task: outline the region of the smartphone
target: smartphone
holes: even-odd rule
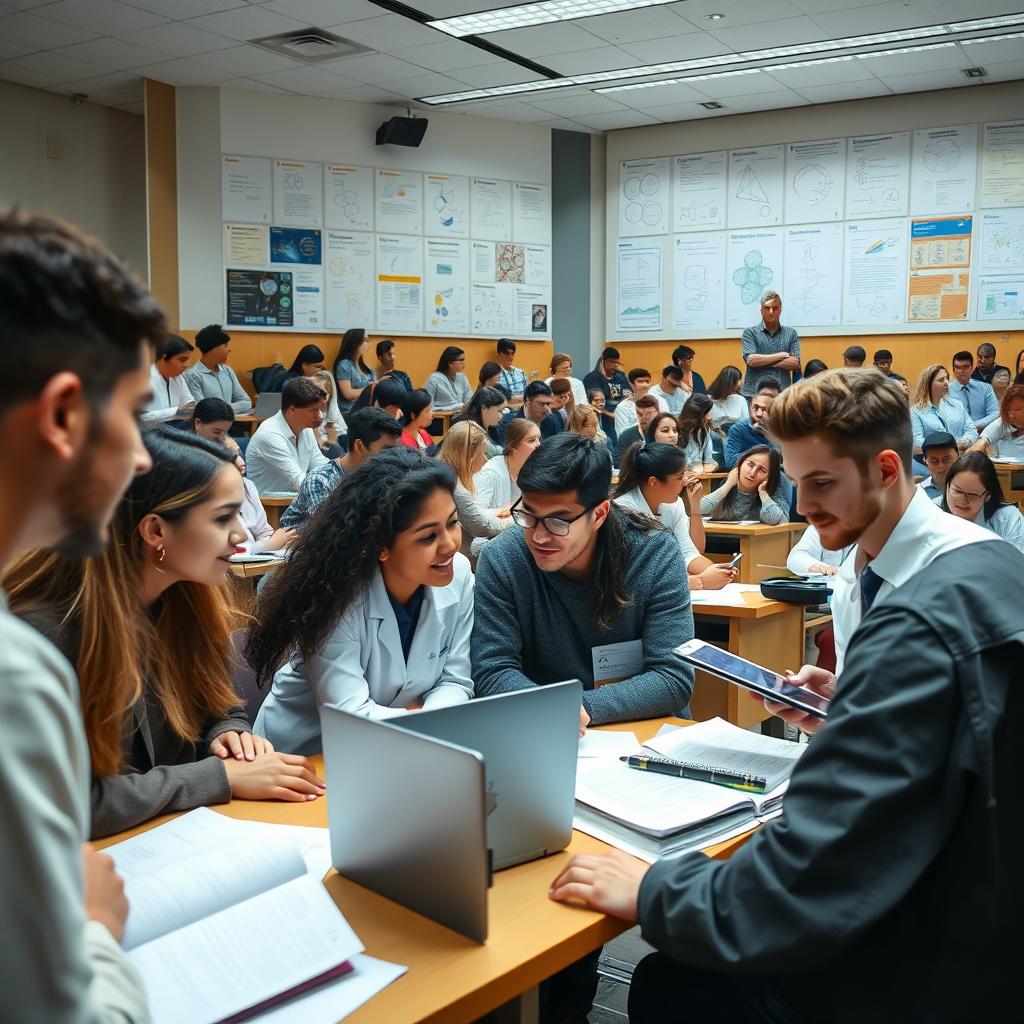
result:
[[[738,564],[742,559],[744,557],[744,553],[741,552],[736,554],[732,560],[728,564],[728,568],[736,568]]]
[[[757,693],[761,696],[823,719],[827,718],[830,700],[791,682],[780,674],[764,668],[701,640],[691,640],[675,650],[688,663],[734,684]]]

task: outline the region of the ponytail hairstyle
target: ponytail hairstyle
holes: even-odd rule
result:
[[[738,473],[741,466],[749,457],[765,453],[769,459],[769,470],[765,488],[771,496],[777,492],[781,478],[781,456],[778,450],[769,445],[757,445],[748,449],[740,455],[735,464]],[[738,482],[724,498],[719,498],[718,509],[722,518],[728,520],[732,519],[739,488]],[[751,515],[760,514],[761,502],[759,491],[755,491],[752,497],[754,503],[751,510]]]
[[[679,435],[678,443],[681,448],[685,448],[689,442],[693,441],[698,447],[703,447],[710,432],[705,421],[713,406],[713,400],[705,394],[694,393],[685,403],[677,419]]]
[[[485,430],[478,424],[472,421],[464,420],[451,425],[441,444],[436,457],[446,463],[455,473],[459,481],[471,494],[475,494],[474,473],[479,471],[487,457],[488,438]]]
[[[245,655],[261,686],[294,653],[305,660],[317,654],[348,609],[364,597],[379,571],[381,552],[393,545],[397,536],[411,526],[425,501],[438,490],[453,494],[456,477],[450,466],[405,447],[393,447],[379,452],[342,480],[321,505],[305,529],[302,544],[294,548],[284,565],[268,577],[255,609],[256,623],[250,630]]]
[[[531,427],[538,426],[524,417],[516,417],[508,420],[502,455],[507,456],[513,452],[523,440],[529,432]]]
[[[613,497],[619,497],[639,488],[652,477],[664,481],[671,475],[685,471],[687,466],[685,452],[680,447],[664,443],[639,441],[630,446],[623,457],[619,475],[619,481],[613,493]]]
[[[171,729],[183,740],[198,744],[206,721],[226,717],[241,704],[231,684],[230,639],[235,617],[226,589],[182,580],[170,586],[149,609],[144,605],[141,588],[142,566],[147,555],[138,527],[145,516],[156,515],[170,523],[181,523],[196,506],[208,500],[219,475],[229,466],[234,474],[233,455],[225,448],[188,431],[160,427],[141,435],[152,460],[151,471],[135,477],[115,514],[107,550],[94,558],[72,558],[48,551],[32,551],[12,565],[3,582],[14,613],[54,623],[78,675],[81,707],[93,775],[118,774],[123,766],[122,746],[127,715],[147,687],[158,701]]]

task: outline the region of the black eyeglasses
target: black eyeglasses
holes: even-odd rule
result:
[[[568,520],[555,517],[539,517],[518,507],[523,498],[521,497],[510,507],[510,515],[515,523],[525,529],[534,529],[538,524],[542,524],[545,530],[553,536],[567,536],[572,524],[590,513],[594,506],[587,508],[579,514]]]

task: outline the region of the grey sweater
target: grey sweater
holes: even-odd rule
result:
[[[766,501],[761,501],[758,492],[745,492],[737,489],[735,502],[729,521],[755,520],[768,525],[777,525],[788,522],[790,511],[782,481],[774,494]],[[721,487],[702,498],[700,507],[701,515],[721,519],[723,510],[719,507],[724,495]]]
[[[623,584],[634,600],[614,618],[611,628],[602,633],[593,620],[591,584],[575,584],[561,574],[538,571],[519,527],[512,527],[491,541],[481,553],[476,573],[475,618],[472,642],[472,663],[477,697],[502,693],[578,677],[584,684],[583,704],[594,725],[686,713],[693,686],[693,672],[674,651],[681,644],[694,636],[686,572],[673,534],[660,530],[644,533],[627,526],[627,544],[631,552]],[[593,647],[636,640],[643,641],[643,668],[637,675],[594,689]]]

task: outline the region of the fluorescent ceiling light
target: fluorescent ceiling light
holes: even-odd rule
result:
[[[565,21],[667,4],[677,0],[543,0],[539,2],[490,10],[427,22],[429,26],[457,37],[476,35],[561,21]]]
[[[994,27],[1024,26],[1024,12],[1002,17],[932,26],[726,54],[717,56],[654,64],[476,89],[418,98],[429,105],[443,105],[566,88],[572,86],[620,82],[666,74],[713,68],[764,60],[777,60],[863,47],[883,47],[887,44],[909,42],[954,32],[974,31]],[[926,46],[930,48],[984,41],[980,40],[952,40]],[[879,54],[911,51],[877,50],[871,53],[849,55],[860,60]],[[986,37],[986,42],[1004,38],[1018,38],[1022,34]],[[802,66],[797,64],[788,64],[766,69],[772,71],[780,70],[784,66]],[[602,93],[608,89],[594,89]]]
[[[982,44],[1024,38],[1024,32],[1018,32],[1001,35],[962,40],[960,45],[967,45]]]

